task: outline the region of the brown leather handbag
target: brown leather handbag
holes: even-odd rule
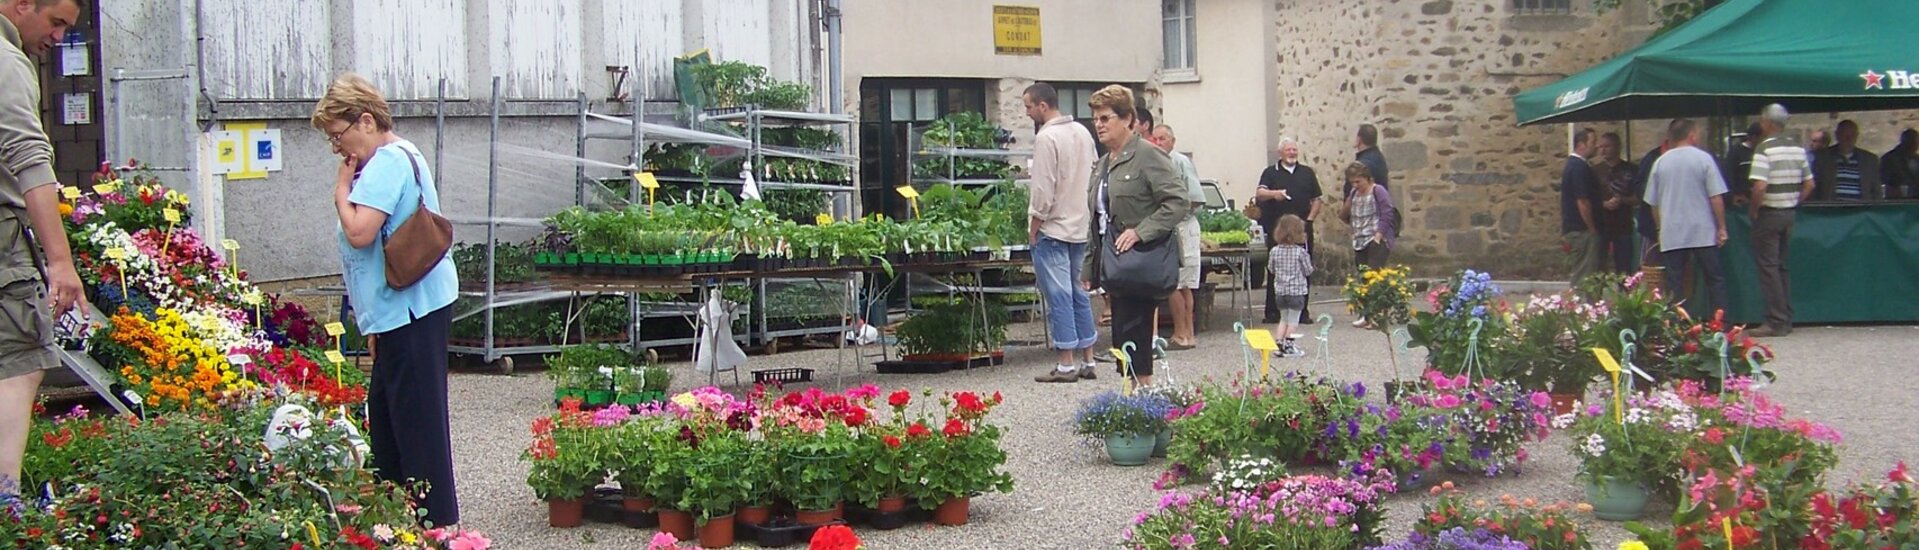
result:
[[[453,241],[452,224],[446,218],[429,210],[424,202],[424,187],[417,162],[410,151],[405,153],[413,170],[415,184],[420,186],[418,209],[387,237],[383,249],[385,261],[385,275],[389,286],[397,290],[408,288],[426,276],[447,254]]]

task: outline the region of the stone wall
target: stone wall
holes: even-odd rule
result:
[[[1568,15],[1521,15],[1512,13],[1507,0],[1444,0],[1358,3],[1279,0],[1275,32],[1280,100],[1277,133],[1301,140],[1303,161],[1319,169],[1327,194],[1337,194],[1341,184],[1333,176],[1352,158],[1355,127],[1369,121],[1381,129],[1381,147],[1391,167],[1391,189],[1406,220],[1392,261],[1413,266],[1420,275],[1438,276],[1468,266],[1491,270],[1502,277],[1560,278],[1567,266],[1559,244],[1558,179],[1568,147],[1566,125],[1515,126],[1511,96],[1590,67],[1642,43],[1653,29],[1640,2],[1625,2],[1626,8],[1598,15],[1583,1]],[[1882,152],[1919,117],[1909,112],[1798,116],[1794,127],[1829,126],[1839,118],[1856,118],[1865,130],[1864,147]],[[1338,274],[1351,271],[1350,232],[1332,216],[1320,225],[1318,262]],[[1634,159],[1656,143],[1664,122],[1594,124],[1599,131],[1618,131],[1628,136],[1627,150]],[[1721,124],[1743,128],[1742,119]]]

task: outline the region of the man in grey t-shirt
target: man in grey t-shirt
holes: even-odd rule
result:
[[[1660,156],[1652,168],[1644,196],[1645,202],[1653,207],[1654,221],[1658,227],[1661,256],[1667,270],[1668,293],[1683,300],[1691,296],[1691,272],[1696,269],[1704,279],[1708,304],[1695,304],[1691,309],[1694,316],[1708,316],[1727,306],[1728,300],[1720,248],[1727,240],[1723,197],[1728,191],[1716,161],[1706,152],[1698,148],[1698,128],[1693,121],[1683,119],[1671,124],[1669,137],[1673,148]]]

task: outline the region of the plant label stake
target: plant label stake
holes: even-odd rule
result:
[[[655,201],[656,193],[660,186],[656,176],[651,172],[641,172],[633,176],[639,186],[647,191],[647,202],[649,209],[654,205]]]
[[[163,218],[168,224],[164,237],[163,244],[160,257],[161,261],[166,261],[168,248],[169,249],[172,237],[172,232],[181,219],[180,212],[176,209],[170,207],[163,210]]]
[[[347,361],[342,352],[338,350],[328,350],[325,354],[325,358],[334,365],[335,383],[339,384],[342,377],[342,370],[343,364]]]
[[[1750,369],[1752,381],[1752,387],[1756,389],[1763,388],[1767,385],[1761,365],[1764,359],[1765,352],[1756,346],[1748,350],[1745,359]]]
[[[116,187],[108,183],[93,185],[93,191],[98,195],[104,196],[115,191]]]
[[[1234,328],[1240,335],[1242,341],[1249,355],[1257,354],[1258,359],[1259,373],[1261,380],[1266,380],[1269,376],[1271,355],[1279,349],[1272,332],[1262,328],[1246,328],[1241,324],[1236,322]],[[1250,355],[1246,362],[1246,367],[1250,370],[1252,363]]]
[[[236,280],[239,278],[238,274],[239,272],[237,258],[237,251],[240,247],[239,243],[233,239],[224,239],[220,242],[222,247],[228,253],[227,260],[233,276]]]
[[[1718,355],[1720,387],[1720,396],[1725,394],[1728,378],[1730,378],[1730,366],[1728,356],[1730,345],[1724,332],[1715,331],[1712,336],[1707,342],[1707,346],[1716,350]]]
[[[920,217],[920,208],[918,203],[919,193],[911,184],[905,184],[896,188],[897,193],[908,200],[911,212],[914,218]]]
[[[1173,376],[1171,365],[1171,355],[1165,353],[1168,344],[1167,339],[1155,336],[1153,343],[1155,351],[1155,357],[1165,356],[1168,359],[1156,362],[1156,375],[1164,382],[1170,384],[1177,381]]]
[[[1617,422],[1623,425],[1623,395],[1621,391],[1621,385],[1620,376],[1621,368],[1619,364],[1612,356],[1609,350],[1602,348],[1591,348],[1591,352],[1595,355],[1603,370],[1609,374],[1612,381],[1613,389],[1614,411]]]
[[[239,370],[243,380],[249,378],[245,367],[251,362],[250,356],[243,353],[236,353],[226,356],[229,363]]]
[[[130,300],[127,289],[128,270],[124,261],[126,258],[126,249],[119,247],[110,247],[104,251],[108,258],[114,262],[119,269],[120,275],[120,284],[122,288],[122,296],[123,300]]]
[[[69,201],[78,199],[81,195],[80,190],[76,187],[71,187],[63,186],[61,190],[63,197]]]

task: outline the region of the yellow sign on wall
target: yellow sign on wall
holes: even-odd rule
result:
[[[995,5],[993,8],[995,53],[1002,55],[1041,55],[1041,21],[1039,8],[1026,6],[1009,6]]]

